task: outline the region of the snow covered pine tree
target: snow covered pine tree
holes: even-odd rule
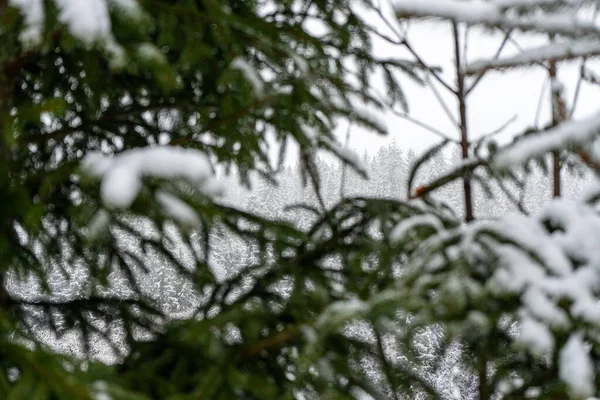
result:
[[[354,156],[335,140],[332,129],[342,117],[384,134],[382,125],[363,112],[364,103],[378,109],[396,102],[406,103],[396,79],[417,79],[418,63],[395,59],[377,60],[370,53],[370,28],[356,14],[372,7],[369,1],[328,0],[315,2],[239,0],[210,1],[104,0],[0,0],[0,192],[2,196],[0,246],[0,397],[15,399],[255,398],[354,397],[358,391],[379,393],[357,366],[362,355],[375,349],[343,335],[318,317],[332,301],[367,297],[390,279],[385,278],[390,247],[370,238],[367,228],[376,219],[386,231],[408,213],[407,207],[389,202],[348,201],[319,216],[319,222],[308,234],[281,222],[269,220],[221,204],[213,166],[233,165],[246,183],[251,170],[273,178],[269,144],[297,142],[306,180],[319,187],[314,165],[317,149],[328,150],[363,173]],[[249,243],[248,247],[258,251],[233,276],[217,277],[210,262],[210,231],[217,225]],[[388,73],[388,99],[372,95],[367,84],[369,74],[375,69]],[[349,265],[336,272],[322,267],[321,260],[345,252]],[[311,23],[321,26],[323,35],[305,29]],[[382,268],[363,265],[370,258]],[[356,68],[347,73],[347,60]]]
[[[419,369],[438,366],[420,357],[423,328],[435,327],[440,337],[439,354],[459,348],[463,355],[459,374],[473,377],[476,398],[589,398],[597,394],[599,357],[600,219],[595,202],[600,198],[600,184],[578,201],[556,200],[535,216],[513,215],[490,221],[474,221],[470,185],[479,172],[514,180],[511,168],[552,151],[557,168],[567,155],[597,174],[600,163],[597,145],[600,117],[566,122],[558,100],[555,126],[519,138],[512,145],[486,152],[469,142],[464,98],[487,70],[537,63],[552,69],[555,62],[599,54],[600,27],[586,15],[594,15],[592,1],[516,1],[394,0],[398,18],[436,17],[454,24],[457,66],[456,96],[461,116],[461,165],[418,191],[421,199],[406,201],[349,198],[320,213],[317,221],[307,232],[220,204],[214,163],[236,165],[245,181],[252,170],[273,177],[267,133],[280,144],[297,141],[306,179],[319,189],[314,157],[318,148],[329,150],[361,171],[355,157],[334,140],[333,128],[341,117],[382,131],[362,106],[406,106],[396,78],[420,80],[420,71],[436,72],[417,61],[374,59],[369,47],[373,30],[357,14],[372,9],[371,2],[334,0],[309,2],[106,0],[0,0],[0,192],[2,196],[0,323],[0,394],[7,398],[112,399],[188,398],[245,399],[473,397],[473,393],[444,393]],[[461,33],[467,24],[550,35],[555,43],[517,56],[461,65]],[[217,279],[210,261],[210,232],[217,223],[259,250],[234,275]],[[187,313],[165,314],[164,300],[144,278],[158,268],[168,268],[185,283]],[[464,180],[466,221],[426,200],[428,194],[454,180]],[[367,83],[371,71],[387,71],[388,100],[375,95]],[[318,36],[305,28],[308,22],[320,23],[325,33]],[[59,355],[67,340],[80,353]],[[354,334],[357,323],[369,334]],[[344,59],[359,67],[348,71]]]

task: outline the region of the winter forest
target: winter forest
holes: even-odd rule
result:
[[[591,400],[600,398],[600,63],[600,2],[596,0],[0,0],[0,400],[66,400],[233,399],[252,400],[557,399]]]

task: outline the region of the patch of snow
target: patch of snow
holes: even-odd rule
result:
[[[521,317],[520,324],[520,330],[517,342],[525,347],[532,354],[539,357],[545,356],[553,351],[555,344],[555,340],[553,335],[546,325],[526,314]]]
[[[91,44],[99,39],[109,36],[111,29],[111,22],[106,2],[103,0],[88,0],[84,1],[78,0],[54,0],[60,11],[59,16],[60,21],[67,26],[72,35],[87,44]]]
[[[581,334],[572,334],[561,350],[559,356],[559,377],[568,387],[570,395],[574,398],[587,398],[592,396],[595,392],[594,381],[594,367],[589,355],[589,351],[584,342]]]
[[[473,74],[489,69],[500,69],[518,67],[529,65],[545,61],[558,61],[567,60],[580,57],[586,57],[600,55],[600,41],[587,39],[585,40],[578,40],[565,43],[554,43],[549,45],[527,50],[515,56],[497,59],[476,61],[467,66],[466,73]]]
[[[163,190],[157,192],[155,196],[157,201],[163,208],[165,214],[172,218],[182,226],[184,226],[193,229],[200,225],[200,220],[195,210],[184,201]]]
[[[93,395],[94,400],[112,400],[112,397],[107,393],[108,389],[108,384],[104,381],[96,381],[93,385],[94,394]]]
[[[548,324],[552,328],[565,330],[570,328],[571,324],[568,316],[566,312],[549,299],[547,295],[538,288],[533,286],[526,290],[522,298],[523,305],[531,312],[533,316],[537,318],[541,321]]]
[[[359,156],[353,151],[326,137],[322,137],[321,140],[328,145],[331,150],[339,157],[353,166],[362,174],[365,176],[368,176],[368,170],[367,166],[363,163]]]
[[[394,242],[400,241],[408,232],[419,226],[429,226],[433,228],[437,231],[442,231],[444,228],[442,224],[438,218],[434,215],[430,214],[422,214],[416,216],[405,219],[397,224],[394,228],[390,234],[390,240]]]
[[[571,272],[572,269],[570,261],[552,239],[547,235],[542,223],[535,219],[524,216],[520,214],[509,214],[502,218],[497,223],[490,225],[490,229],[502,235],[515,241],[525,249],[540,258],[555,275],[563,276]]]
[[[141,11],[139,3],[135,0],[108,0],[112,6],[119,9],[119,11],[123,12],[130,16],[134,17],[138,17],[141,15]]]
[[[296,65],[302,75],[304,76],[308,75],[309,71],[309,65],[307,61],[296,53],[292,51],[289,54],[292,59]]]
[[[112,36],[107,38],[104,42],[104,50],[109,54],[109,59],[110,67],[114,69],[121,69],[125,67],[127,62],[127,57],[125,51],[122,46],[117,43]]]
[[[333,302],[319,317],[316,322],[315,326],[317,329],[324,328],[328,326],[337,326],[355,317],[359,316],[370,309],[369,304],[358,299],[354,299],[350,300]]]
[[[137,51],[139,56],[143,59],[149,61],[159,63],[165,63],[166,61],[164,54],[152,43],[143,43],[138,46]]]
[[[45,19],[44,7],[43,0],[10,0],[9,4],[19,10],[24,17],[25,27],[19,35],[19,39],[24,43],[25,47],[33,47],[37,45],[41,42],[43,27]]]
[[[82,160],[82,168],[92,175],[102,178],[101,195],[103,201],[108,207],[129,208],[137,197],[142,185],[142,178],[151,177],[166,179],[182,179],[197,187],[207,195],[212,196],[220,194],[222,188],[214,179],[210,163],[206,155],[198,150],[167,146],[154,147],[129,150],[112,157],[108,157],[98,153],[90,153]]]
[[[528,160],[534,157],[559,148],[564,148],[571,144],[580,144],[590,141],[600,133],[600,113],[581,121],[566,121],[554,127],[541,132],[532,134],[521,138],[516,142],[497,153],[492,160],[492,165],[500,169],[507,169],[523,163]]]
[[[588,33],[600,33],[600,26],[593,21],[581,19],[574,14],[570,14],[562,11],[553,15],[547,14],[514,15],[505,13],[507,6],[499,3],[487,2],[478,0],[470,1],[448,0],[443,1],[437,0],[393,0],[394,8],[398,17],[435,18],[447,19],[472,25],[482,24],[489,26],[497,26],[524,31],[535,31],[545,33],[551,33],[573,35]]]
[[[584,67],[582,71],[582,75],[583,79],[591,83],[597,84],[600,85],[600,74],[597,73],[592,70],[588,67]]]
[[[231,62],[230,67],[240,71],[253,88],[253,89],[257,96],[262,97],[264,96],[265,90],[264,83],[259,74],[258,71],[243,58],[238,56]]]

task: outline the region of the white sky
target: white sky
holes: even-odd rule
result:
[[[533,126],[542,88],[547,80],[547,73],[540,65],[506,72],[490,71],[468,98],[468,118],[470,135],[473,139],[497,129],[515,116],[515,121],[496,138],[503,143],[528,127]],[[410,23],[407,36],[413,48],[428,65],[441,67],[443,71],[441,75],[450,86],[455,87],[454,48],[450,22],[419,21]],[[393,138],[402,146],[422,151],[440,141],[439,137],[422,128],[390,114],[386,118],[390,134],[384,137],[356,127],[352,131],[350,147],[361,153],[365,150],[373,152]],[[459,131],[446,114],[431,89],[422,87],[406,79],[402,86],[409,102],[411,116],[425,122],[452,137],[459,139]],[[502,33],[492,34],[479,28],[470,28],[467,53],[468,62],[493,57],[504,37]],[[581,118],[599,110],[600,87],[583,82],[574,118]],[[570,107],[579,75],[580,61],[559,64],[559,79],[565,86],[566,98]],[[393,46],[381,40],[376,40],[373,54],[382,58],[414,59],[405,49]],[[529,35],[514,36],[519,45],[525,49],[545,44],[545,37]],[[541,111],[540,126],[550,121],[550,102],[549,85],[546,85]],[[443,96],[455,119],[458,119],[458,106],[455,99],[440,85],[436,83],[438,90]],[[515,45],[509,42],[504,48],[502,56],[514,55],[520,52]],[[341,142],[345,140],[346,128],[341,126],[337,132]],[[600,73],[598,62],[589,62],[585,65]],[[369,15],[366,20],[375,22],[378,27],[384,26]]]

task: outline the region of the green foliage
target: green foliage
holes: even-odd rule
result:
[[[339,152],[332,132],[338,120],[344,117],[379,131],[384,128],[361,110],[361,103],[382,109],[382,100],[368,93],[368,78],[375,69],[386,70],[390,104],[405,101],[397,81],[398,74],[417,80],[413,64],[401,60],[380,62],[371,58],[369,30],[348,1],[278,2],[273,6],[256,1],[169,1],[141,0],[138,12],[127,13],[110,1],[111,35],[86,38],[72,29],[59,2],[44,1],[39,40],[23,41],[21,35],[31,23],[14,4],[0,1],[0,166],[1,220],[0,247],[2,367],[0,395],[7,398],[88,398],[98,385],[114,398],[134,398],[133,393],[162,398],[211,397],[209,390],[217,397],[277,398],[298,391],[344,393],[364,382],[341,356],[335,362],[346,380],[331,384],[303,377],[313,376],[302,350],[300,327],[311,322],[338,293],[330,287],[339,279],[366,297],[371,283],[386,277],[357,278],[362,269],[360,249],[377,245],[373,240],[358,240],[366,220],[359,221],[358,231],[329,232],[330,239],[308,239],[326,228],[317,225],[309,236],[291,227],[218,205],[188,184],[147,178],[131,209],[106,209],[99,197],[100,184],[78,169],[81,159],[92,150],[110,154],[166,142],[201,151],[221,165],[235,165],[245,182],[251,170],[273,177],[266,136],[269,132],[278,142],[295,141],[308,164],[319,147]],[[235,276],[221,283],[211,269],[209,237],[217,226],[226,227],[259,251]],[[77,353],[89,356],[100,347],[115,360],[125,360],[119,371],[90,364],[83,373],[75,372],[46,345],[72,341]],[[176,195],[197,212],[201,225],[189,229],[175,225],[153,198],[159,188]],[[331,276],[317,264],[325,256],[349,247],[342,237],[351,238],[355,246],[350,261],[355,278]],[[183,309],[203,317],[176,324],[163,312]],[[317,38],[305,28],[309,20],[322,22],[327,33]],[[271,293],[268,288],[283,281],[291,283],[291,295]],[[169,293],[185,297],[182,306],[160,304]],[[346,60],[355,62],[354,83],[345,79]],[[236,343],[227,343],[224,331],[236,328],[239,333]],[[172,279],[185,284],[155,288],[152,283]],[[280,344],[278,337],[287,331],[296,332]],[[296,383],[285,376],[287,369],[298,375]],[[232,291],[243,295],[227,300]]]
[[[477,145],[475,154],[416,190],[422,202],[343,197],[332,206],[322,199],[323,180],[332,180],[331,170],[319,175],[318,149],[329,150],[359,175],[364,172],[335,140],[333,132],[341,118],[385,134],[385,127],[369,112],[390,106],[409,107],[398,79],[422,82],[422,63],[394,59],[376,60],[371,54],[373,28],[364,22],[360,13],[373,10],[371,1],[330,0],[265,2],[249,0],[139,0],[139,9],[126,12],[114,1],[109,1],[111,31],[87,37],[72,27],[60,2],[44,0],[39,40],[24,41],[23,33],[33,28],[23,7],[0,0],[0,194],[3,200],[0,217],[0,395],[9,399],[155,399],[229,398],[250,399],[354,399],[366,394],[376,399],[443,396],[434,376],[446,373],[448,361],[460,365],[467,396],[487,398],[504,391],[505,397],[522,398],[534,387],[544,396],[583,397],[594,391],[572,385],[557,365],[565,346],[575,337],[577,348],[596,363],[598,328],[592,317],[571,307],[583,298],[582,307],[597,303],[597,287],[582,285],[589,297],[553,291],[531,280],[513,290],[505,280],[517,263],[536,273],[549,288],[557,275],[568,280],[600,276],[571,246],[572,242],[558,240],[599,219],[594,203],[558,203],[541,217],[468,224],[426,195],[455,181],[472,179],[493,195],[489,180],[502,185],[506,177],[523,187],[515,173],[494,170],[493,158],[510,148],[489,147],[489,159]],[[129,207],[116,207],[104,198],[108,177],[81,161],[95,151],[119,158],[131,150],[168,143],[205,154],[213,167],[235,168],[245,184],[253,172],[275,182],[277,169],[270,164],[271,142],[281,144],[298,143],[300,174],[317,194],[303,209],[312,212],[311,221],[299,227],[266,209],[247,211],[218,202],[207,188],[210,178],[197,183],[186,177],[139,172],[140,185]],[[543,292],[553,311],[565,316],[570,326],[549,323],[525,299],[531,287]],[[542,330],[548,346],[515,340],[514,326],[543,321],[551,325]],[[445,141],[417,159],[408,177],[409,195],[421,167],[441,154]],[[375,95],[368,82],[377,71],[384,77],[386,98]],[[571,207],[575,227],[555,208]],[[325,34],[311,33],[308,24],[319,23]],[[596,242],[577,235],[588,251]],[[139,159],[129,158],[128,168],[138,167]],[[282,199],[273,199],[268,207],[279,208]],[[542,247],[533,246],[529,238],[544,242]],[[380,152],[388,160],[394,152]]]

